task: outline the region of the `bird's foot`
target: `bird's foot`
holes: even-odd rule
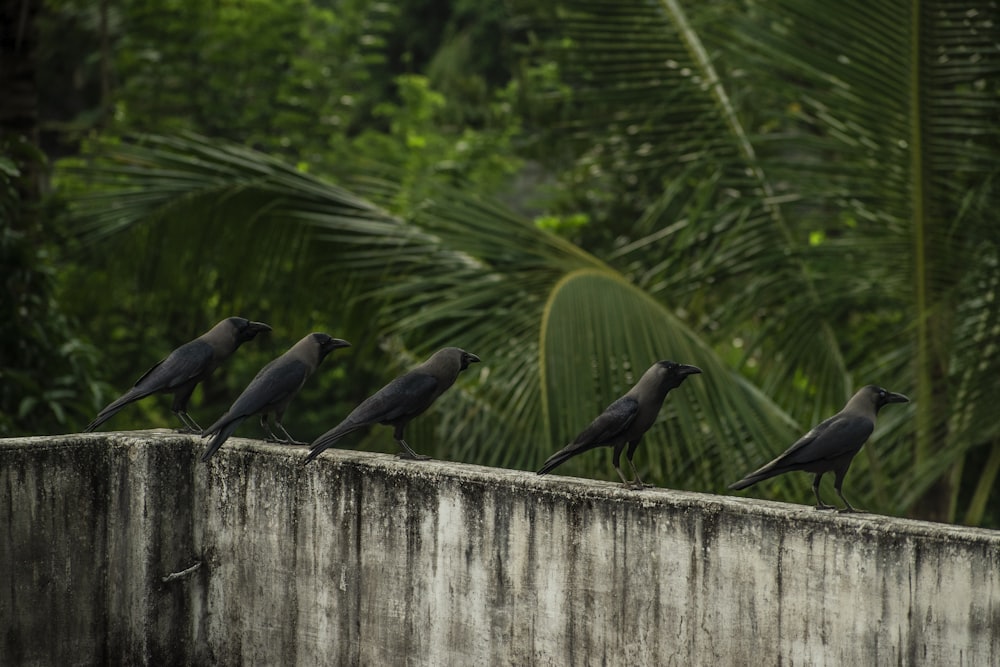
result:
[[[292,439],[286,439],[280,438],[276,436],[266,437],[265,440],[267,442],[271,442],[276,444],[287,445],[304,446],[310,444],[310,443],[303,442]]]
[[[623,488],[634,490],[641,490],[647,488],[652,488],[654,485],[641,482],[632,481],[623,483]]]
[[[203,430],[197,422],[188,414],[183,410],[175,410],[174,413],[182,423],[183,427],[178,431],[182,433],[193,433],[200,434]]]
[[[861,514],[868,513],[863,510],[859,510],[850,506],[838,509],[838,513],[847,514],[853,514],[851,513]]]
[[[201,429],[197,430],[193,428],[188,426],[174,428],[174,432],[182,434],[199,435],[201,434]]]
[[[424,460],[429,460],[433,457],[404,451],[396,454],[396,457],[400,459],[421,461]]]
[[[822,503],[820,503],[815,506],[815,509],[820,510],[834,510],[838,509],[835,506],[829,505]]]

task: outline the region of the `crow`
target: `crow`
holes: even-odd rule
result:
[[[307,379],[329,353],[336,349],[351,346],[348,342],[319,332],[308,334],[287,351],[263,367],[223,416],[201,433],[202,437],[216,434],[200,460],[207,462],[244,420],[259,413],[261,426],[273,440],[290,444],[306,444],[296,442],[288,433],[282,424],[283,415],[290,402],[297,394]],[[274,423],[284,435],[285,440],[275,436],[268,423],[268,416],[272,412],[274,416]]]
[[[570,443],[547,459],[537,474],[544,475],[572,457],[600,446],[613,446],[613,464],[626,488],[643,488],[651,485],[643,483],[633,463],[633,456],[643,436],[653,424],[669,391],[679,386],[687,376],[701,373],[700,368],[663,359],[652,365],[626,394],[612,403],[586,428]],[[634,475],[634,479],[631,483],[626,479],[620,467],[620,457],[627,444],[626,457]]]
[[[798,470],[814,473],[813,489],[817,502],[816,508],[824,510],[837,508],[823,503],[819,491],[820,480],[826,472],[835,472],[834,489],[845,505],[841,512],[857,512],[842,494],[842,484],[852,460],[873,432],[878,411],[887,404],[909,402],[907,397],[875,385],[868,385],[857,391],[841,411],[817,425],[799,439],[778,457],[730,486],[734,490],[740,490],[758,482],[786,472]]]
[[[454,383],[460,372],[466,369],[470,363],[480,362],[480,357],[455,347],[448,347],[438,351],[423,363],[401,376],[393,380],[360,404],[339,424],[319,437],[312,443],[310,452],[303,463],[308,464],[339,439],[359,429],[376,423],[393,426],[395,439],[401,447],[400,458],[416,460],[425,460],[431,457],[416,454],[404,440],[404,429],[410,421],[425,411],[438,397]]]
[[[130,403],[157,393],[172,393],[174,397],[172,410],[181,420],[186,430],[200,433],[201,429],[187,411],[187,404],[197,384],[205,379],[243,343],[253,339],[259,333],[272,330],[267,324],[252,321],[239,317],[230,317],[220,322],[203,335],[177,348],[147,371],[136,382],[134,386],[99,412],[96,418],[84,430],[89,432],[94,430]]]

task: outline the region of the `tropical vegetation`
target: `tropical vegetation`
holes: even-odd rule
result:
[[[315,437],[387,378],[443,345],[458,344],[484,360],[414,426],[410,444],[439,458],[533,470],[660,357],[696,364],[705,370],[672,393],[635,460],[645,478],[673,488],[715,492],[776,454],[865,383],[876,382],[913,399],[884,411],[874,436],[855,462],[844,490],[855,504],[878,512],[1000,526],[1000,433],[991,409],[1000,397],[1000,313],[995,305],[1000,245],[997,8],[977,2],[822,2],[818,0],[511,3],[483,11],[475,3],[253,2],[252,6],[135,0],[117,6],[54,2],[39,19],[43,35],[73,18],[116,48],[97,48],[88,80],[101,80],[92,115],[77,116],[64,133],[49,230],[60,239],[58,259],[38,262],[57,276],[58,310],[77,323],[101,364],[81,370],[91,394],[71,397],[96,409],[163,352],[234,312],[273,323],[273,341],[243,351],[196,399],[202,411],[221,410],[260,365],[309,330],[326,330],[356,345],[330,361],[288,414],[292,433]],[[754,495],[808,502],[810,477],[801,473],[755,487]],[[559,471],[613,480],[607,454],[594,452],[569,462]],[[118,426],[170,425],[167,403],[147,402]],[[354,445],[391,452],[389,433],[378,428]],[[81,417],[70,410],[61,426],[78,428]]]

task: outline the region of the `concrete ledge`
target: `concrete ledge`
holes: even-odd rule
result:
[[[163,430],[0,440],[1,571],[12,573],[0,603],[4,664],[238,664],[487,665],[498,664],[763,665],[1000,664],[1000,532],[866,515],[834,515],[801,506],[667,490],[627,491],[609,483],[441,462],[405,462],[388,455],[330,449],[308,468],[300,464],[305,450],[235,438],[207,465],[197,462],[205,441]]]

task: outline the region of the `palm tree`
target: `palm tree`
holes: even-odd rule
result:
[[[213,297],[234,305],[251,293],[255,302],[291,304],[272,318],[290,328],[308,326],[301,314],[357,299],[348,328],[363,338],[380,335],[400,369],[444,344],[457,344],[480,355],[485,362],[477,380],[445,395],[434,426],[412,436],[419,441],[434,439],[437,457],[532,469],[636,379],[651,362],[669,355],[701,366],[713,380],[672,395],[665,427],[647,437],[647,463],[654,476],[693,488],[719,488],[751,460],[764,455],[753,442],[787,441],[794,431],[791,421],[750,383],[731,370],[678,316],[601,261],[494,204],[450,187],[425,186],[420,202],[399,191],[400,178],[381,175],[356,179],[346,191],[253,150],[189,135],[120,144],[86,170],[93,184],[111,188],[76,200],[74,213],[82,232],[94,240],[129,228],[155,239],[158,255],[175,260],[160,262],[154,279],[194,304]],[[205,282],[206,270],[194,268],[207,260],[226,283]],[[606,460],[595,458],[574,469],[606,471]],[[405,219],[387,210],[405,196],[409,213]],[[237,243],[241,252],[222,254],[210,250]],[[741,460],[726,454],[729,446],[743,450]]]
[[[293,303],[287,313],[352,302],[352,325],[382,333],[401,366],[443,344],[458,344],[483,356],[483,370],[446,399],[433,424],[437,456],[531,469],[569,438],[656,359],[667,357],[701,366],[706,372],[669,397],[663,422],[650,432],[639,462],[660,484],[713,492],[786,446],[797,431],[838,408],[857,385],[875,381],[915,397],[913,406],[886,415],[848,482],[866,508],[981,523],[1000,463],[997,427],[989,412],[997,397],[996,308],[997,214],[991,200],[996,173],[997,84],[986,33],[997,17],[961,19],[955,3],[858,3],[774,2],[736,14],[731,5],[631,2],[572,1],[547,17],[525,7],[527,20],[560,30],[555,52],[576,110],[563,129],[601,185],[628,193],[614,210],[640,212],[593,254],[541,231],[500,206],[457,188],[429,183],[403,190],[393,171],[365,169],[336,186],[245,148],[195,137],[151,138],[116,146],[90,172],[104,188],[75,204],[80,229],[112,249],[118,232],[151,237],[174,262],[161,262],[154,273],[195,300],[206,295],[204,263],[226,280],[212,285],[229,304],[249,292],[265,303]],[[758,492],[808,498],[807,477],[779,480]],[[606,474],[606,459],[597,455],[567,463],[568,473]]]
[[[744,358],[760,387],[804,422],[833,411],[853,385],[875,380],[915,394],[914,412],[881,427],[886,444],[867,448],[868,480],[879,504],[929,517],[981,522],[1000,464],[998,426],[987,416],[998,396],[997,310],[988,306],[995,294],[1000,231],[996,192],[1000,99],[995,58],[998,8],[973,2],[837,2],[782,0],[751,4],[741,13],[732,3],[630,2],[616,4],[573,0],[540,22],[558,32],[555,48],[579,112],[566,123],[592,163],[634,175],[652,174],[669,185],[643,205],[643,216],[625,247],[615,253],[616,265],[642,267],[635,280],[655,294],[675,294],[693,281],[712,281],[710,341],[717,346],[734,337],[746,342]],[[962,480],[974,488],[960,495]]]

